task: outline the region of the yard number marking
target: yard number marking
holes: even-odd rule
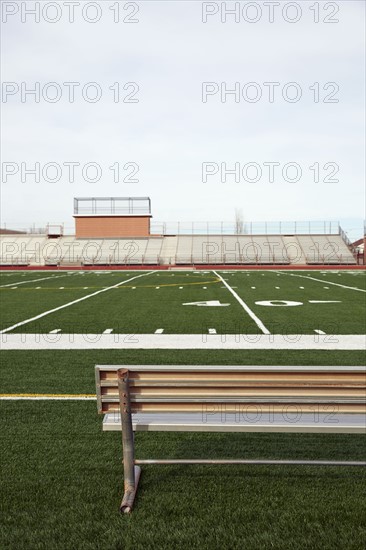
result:
[[[291,307],[295,306],[304,305],[304,303],[302,302],[293,301],[279,300],[267,300],[263,301],[256,301],[255,304],[260,306],[277,307]],[[341,303],[341,301],[325,300],[309,300],[309,303],[319,304],[322,303]]]
[[[183,305],[192,305],[200,307],[225,307],[230,305],[230,303],[222,303],[218,300],[212,300],[208,301],[202,301],[185,303],[181,304]]]
[[[256,301],[255,304],[261,306],[276,307],[291,306],[289,307],[303,305],[303,302],[292,301],[278,300],[267,300],[263,301]]]

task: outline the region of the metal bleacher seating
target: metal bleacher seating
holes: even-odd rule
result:
[[[129,238],[80,239],[73,236],[64,236],[50,239],[45,235],[0,235],[1,249],[0,264],[6,266],[48,266],[117,265],[125,266],[144,265],[274,265],[292,264],[303,265],[309,264],[320,265],[355,265],[356,261],[351,251],[340,234],[328,234],[314,235],[308,234],[294,235],[176,235]]]

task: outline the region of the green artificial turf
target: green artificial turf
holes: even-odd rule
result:
[[[135,508],[131,517],[120,517],[118,509],[122,494],[121,433],[103,433],[95,401],[10,401],[0,400],[2,479],[0,549],[57,550],[193,549],[304,550],[364,549],[366,537],[364,487],[366,474],[362,468],[258,466],[144,466]],[[48,332],[56,328],[68,333],[101,332],[110,327],[116,333],[148,333],[164,327],[164,333],[207,333],[208,328],[215,328],[218,333],[260,333],[258,327],[224,285],[211,273],[161,272],[137,278],[118,289],[110,290],[18,328],[17,332]],[[95,393],[94,364],[293,365],[364,365],[364,351],[269,350],[87,350],[21,350],[1,352],[0,393],[51,393],[62,394]],[[365,293],[330,285],[326,281],[364,289],[365,276],[346,272],[250,272],[225,273],[222,269],[221,275],[273,333],[314,333],[314,329],[322,329],[330,339],[335,334],[364,334]],[[365,460],[365,441],[362,436],[337,434],[282,434],[136,433],[136,453],[138,458],[289,458],[351,460]],[[141,274],[137,272],[71,272],[0,273],[1,327],[5,327]],[[254,302],[262,300],[291,300],[303,302],[299,307],[263,307]],[[218,300],[231,306],[216,308],[181,305],[187,301]],[[338,300],[333,304],[309,304],[314,300]],[[322,280],[303,279],[300,274]]]
[[[47,280],[4,287],[0,288],[0,297],[2,305],[1,328],[6,328],[94,293],[99,294],[14,328],[15,332],[45,333],[58,329],[65,333],[102,333],[107,329],[126,334],[153,333],[158,329],[163,329],[165,334],[175,334],[186,333],[207,334],[209,329],[215,329],[217,333],[244,334],[262,333],[261,329],[214,272],[161,272],[143,274],[139,272],[77,272],[51,275]],[[227,272],[219,271],[219,273],[272,334],[314,334],[315,329],[326,332],[330,337],[339,334],[365,334],[365,294],[362,290],[365,280],[363,274],[359,277],[346,273],[299,272],[253,271]],[[194,305],[183,305],[203,301],[217,301],[223,304],[230,304],[223,307],[201,307]],[[282,304],[288,301],[300,303],[294,306],[278,305],[267,306],[257,302],[270,301]],[[117,288],[101,291],[123,281],[128,281]],[[333,285],[334,281],[345,286],[351,286],[361,291]]]
[[[346,549],[363,550],[366,534],[364,503],[365,470],[360,468],[280,466],[144,466],[134,512],[129,516],[121,516],[118,511],[122,493],[121,438],[120,433],[102,433],[94,402],[1,402],[2,427],[2,507],[1,548],[22,550],[127,549],[180,549],[185,548],[215,550],[234,548],[293,550],[323,550]],[[138,433],[136,437],[136,453],[138,457],[187,457],[275,458],[364,459],[365,448],[363,436],[318,434],[246,434]]]
[[[0,355],[1,364],[0,373],[0,381],[1,393],[62,393],[66,394],[83,393],[95,393],[94,368],[96,364],[117,364],[124,365],[133,364],[220,365],[342,365],[356,366],[364,364],[365,352],[361,351],[283,350],[216,350],[198,350],[46,350],[36,351],[22,350],[2,351]]]
[[[237,286],[236,291],[273,334],[314,334],[314,329],[319,329],[331,336],[338,334],[354,334],[366,332],[365,312],[366,298],[366,293],[327,284],[327,276],[322,277],[321,273],[266,272],[257,272],[248,275],[243,273],[226,274],[230,286]],[[255,303],[259,301],[286,301],[299,302],[303,305],[267,307]],[[348,285],[349,281],[343,282],[335,281],[346,286],[355,286],[355,280],[352,285]],[[311,278],[324,279],[324,282],[315,281]],[[315,300],[324,303],[310,303]]]

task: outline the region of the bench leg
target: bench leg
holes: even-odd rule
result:
[[[132,509],[134,501],[138,486],[141,470],[140,466],[134,466],[133,469],[134,474],[133,475],[133,483],[128,482],[126,479],[126,474],[125,472],[124,487],[124,493],[122,501],[120,507],[120,513],[130,513]],[[126,467],[124,471],[126,472]]]
[[[124,476],[124,494],[120,508],[121,513],[129,513],[132,509],[138,485],[141,470],[139,466],[135,466],[134,453],[134,441],[131,410],[130,403],[129,388],[128,371],[123,369],[118,369],[118,383],[122,429],[123,456]]]

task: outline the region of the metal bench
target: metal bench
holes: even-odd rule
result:
[[[122,430],[124,477],[124,494],[120,509],[124,513],[131,512],[138,484],[141,464],[264,464],[342,466],[365,466],[366,462],[317,460],[269,460],[229,459],[225,460],[203,459],[195,460],[159,459],[135,460],[133,431],[204,431],[231,432],[352,433],[357,434],[366,433],[366,369],[362,367],[307,367],[211,366],[96,366],[96,383],[98,412],[105,415],[102,430],[109,431]]]

